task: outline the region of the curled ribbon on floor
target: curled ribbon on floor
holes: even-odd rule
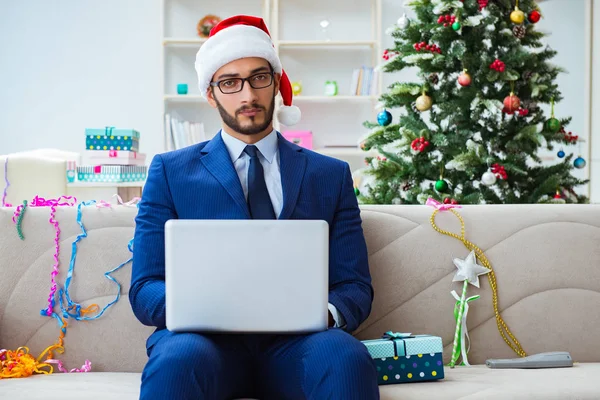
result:
[[[461,304],[461,299],[454,289],[451,293],[453,297],[457,300],[454,310],[454,314],[457,325],[460,325],[460,335],[458,345],[461,351],[462,363],[461,365],[470,366],[467,355],[470,348],[470,340],[467,327],[467,318],[469,307],[468,303],[475,300],[479,299],[480,295],[475,295],[465,299],[464,303]]]

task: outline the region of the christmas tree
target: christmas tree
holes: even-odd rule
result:
[[[370,131],[361,144],[364,150],[376,150],[380,156],[367,158],[368,167],[364,170],[368,184],[357,191],[361,202],[367,204],[423,204],[431,197],[441,202],[467,204],[530,203],[588,203],[587,197],[575,193],[574,187],[588,183],[572,175],[573,168],[585,168],[585,160],[576,154],[567,154],[570,147],[578,138],[565,130],[572,118],[555,115],[555,104],[563,98],[554,80],[562,69],[549,63],[557,53],[542,43],[543,33],[535,30],[542,13],[534,0],[411,0],[405,4],[413,9],[417,18],[410,20],[404,15],[389,31],[396,46],[384,52],[383,73],[418,67],[418,82],[396,82],[380,98],[383,109],[378,115],[377,122],[364,122]],[[553,165],[543,165],[538,151],[544,147],[550,150],[557,148],[558,162]],[[396,124],[388,109],[400,108],[400,116]],[[541,104],[552,105],[551,115],[544,115]]]

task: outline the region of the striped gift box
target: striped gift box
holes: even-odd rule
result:
[[[147,176],[147,166],[114,165],[99,165],[95,166],[83,166],[77,167],[77,176],[79,181],[86,182],[108,182],[115,183],[144,181]]]

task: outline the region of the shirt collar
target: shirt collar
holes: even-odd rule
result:
[[[273,130],[268,135],[255,144],[257,148],[266,160],[271,164],[278,149],[277,142],[278,138],[275,130]],[[228,134],[223,130],[221,130],[221,135],[233,163],[242,155],[247,144],[236,138]]]

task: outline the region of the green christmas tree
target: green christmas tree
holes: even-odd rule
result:
[[[587,198],[576,193],[573,188],[588,183],[572,175],[573,168],[584,168],[585,160],[576,154],[568,154],[574,138],[564,130],[572,119],[554,115],[554,107],[562,98],[555,81],[562,69],[549,63],[557,53],[542,44],[543,33],[535,30],[542,13],[534,0],[413,0],[405,4],[414,10],[417,18],[409,21],[404,15],[390,31],[396,46],[384,52],[383,72],[394,72],[416,67],[419,82],[396,82],[379,99],[385,108],[379,115],[377,123],[365,122],[370,131],[360,146],[365,150],[376,150],[381,156],[367,159],[366,178],[372,181],[359,192],[360,202],[367,204],[424,204],[430,196],[440,202],[466,204],[532,203],[576,203],[589,202]],[[552,150],[558,147],[558,157],[563,158],[554,165],[543,165],[538,153],[544,147]],[[546,117],[539,104],[552,104],[552,115]],[[387,109],[400,108],[400,116],[396,123]]]

